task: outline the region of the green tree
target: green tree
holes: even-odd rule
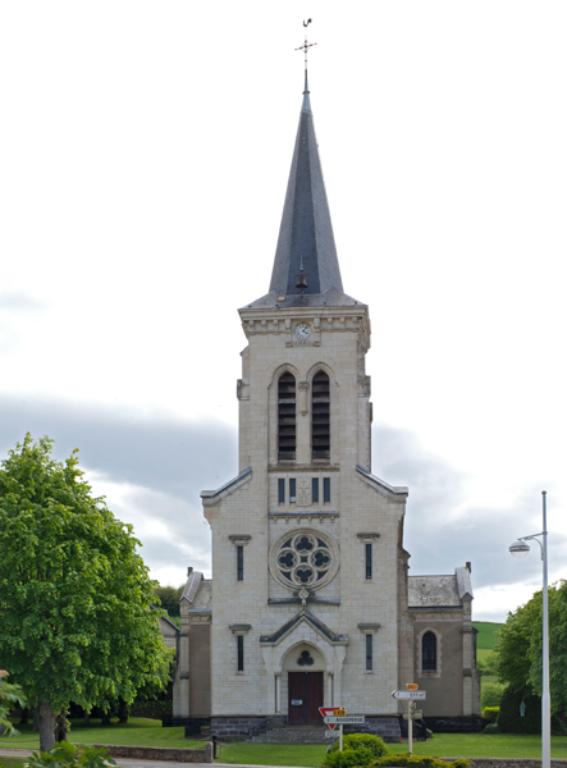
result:
[[[0,669],[0,734],[5,735],[10,735],[15,732],[14,728],[8,717],[12,709],[17,706],[25,706],[25,700],[21,687],[7,682],[6,679],[9,675],[8,671]]]
[[[509,691],[514,694],[541,695],[542,659],[542,595],[541,591],[534,595],[530,601],[509,615],[506,623],[501,630],[497,647],[498,657],[498,673],[501,680],[507,683]],[[567,582],[563,581],[549,589],[550,682],[552,714],[565,714],[567,710]]]
[[[34,442],[29,434],[9,454],[0,469],[0,665],[7,667],[24,690],[30,705],[37,708],[42,751],[53,747],[56,716],[73,701],[88,709],[95,705],[106,709],[119,698],[130,704],[140,689],[160,690],[167,683],[169,656],[158,629],[159,609],[153,608],[153,588],[144,563],[136,551],[137,542],[130,527],[115,519],[102,498],[95,498],[79,467],[76,450],[64,463],[52,458],[52,441],[46,437]]]
[[[166,611],[170,617],[179,617],[180,615],[179,601],[180,601],[183,589],[183,585],[179,587],[163,586],[156,582],[155,585],[155,593],[160,602],[160,606]]]

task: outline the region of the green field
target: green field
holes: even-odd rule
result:
[[[477,630],[477,661],[481,676],[481,702],[483,706],[498,704],[503,687],[499,681],[496,673],[497,661],[496,646],[499,632],[503,624],[494,622],[480,622],[474,622],[474,626]]]
[[[184,747],[188,748],[200,745],[201,741],[185,739],[183,726],[163,728],[160,720],[153,720],[145,718],[131,718],[127,724],[114,724],[110,726],[100,726],[99,723],[87,725],[82,722],[73,723],[68,739],[73,743],[87,745],[102,744],[129,746]],[[39,735],[27,728],[13,737],[0,737],[0,748],[14,748],[39,749]]]
[[[466,757],[537,758],[540,754],[540,740],[538,735],[481,734],[436,734],[428,742],[415,742],[415,753],[445,757]],[[134,717],[128,724],[105,727],[93,725],[76,724],[71,733],[71,740],[76,743],[157,746],[168,747],[194,747],[203,742],[184,739],[182,727],[162,728],[159,721]],[[327,745],[270,744],[248,743],[222,744],[219,759],[223,762],[256,765],[269,765],[304,766],[308,768],[316,768],[320,765]],[[15,737],[0,737],[0,748],[17,748],[38,749],[38,735],[27,732]],[[567,759],[567,736],[557,736],[552,739],[552,757]],[[19,763],[18,758],[0,758],[0,765],[15,768]],[[392,753],[406,752],[406,742],[398,744],[388,744],[388,748]]]
[[[428,742],[414,742],[414,753],[448,758],[463,757],[538,758],[540,754],[540,738],[536,735],[472,734],[436,734]],[[320,765],[326,750],[326,745],[270,744],[248,743],[234,743],[221,746],[219,761],[227,763],[243,763],[253,765],[300,766],[315,768]],[[552,738],[552,757],[567,759],[567,736]],[[400,753],[408,751],[406,742],[399,744],[387,744],[389,751],[393,753]]]
[[[477,637],[477,651],[492,651],[495,649],[497,640],[498,633],[503,624],[494,622],[475,621],[473,623],[478,632]]]

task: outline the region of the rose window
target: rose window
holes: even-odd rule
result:
[[[279,581],[290,587],[299,587],[304,586],[317,588],[327,581],[334,575],[335,568],[335,560],[330,543],[318,533],[304,531],[286,537],[277,544],[274,552],[277,577]]]

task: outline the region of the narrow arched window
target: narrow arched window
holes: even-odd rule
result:
[[[437,638],[434,632],[430,631],[426,631],[422,636],[421,647],[421,665],[422,671],[427,671],[432,672],[437,671]]]
[[[296,450],[296,385],[295,378],[290,372],[285,372],[280,377],[278,381],[278,460],[295,460]]]
[[[324,371],[320,371],[313,377],[312,384],[312,459],[330,459],[330,383],[328,375]]]

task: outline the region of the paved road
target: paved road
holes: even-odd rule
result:
[[[144,760],[125,758],[116,758],[117,765],[126,768],[211,768],[212,764],[216,768],[258,768],[260,767],[244,764],[227,764],[216,762],[214,764],[208,763],[195,763],[168,761],[148,760]],[[0,759],[3,757],[26,757],[31,756],[33,750],[17,749],[0,749]],[[271,768],[265,766],[262,768]]]

